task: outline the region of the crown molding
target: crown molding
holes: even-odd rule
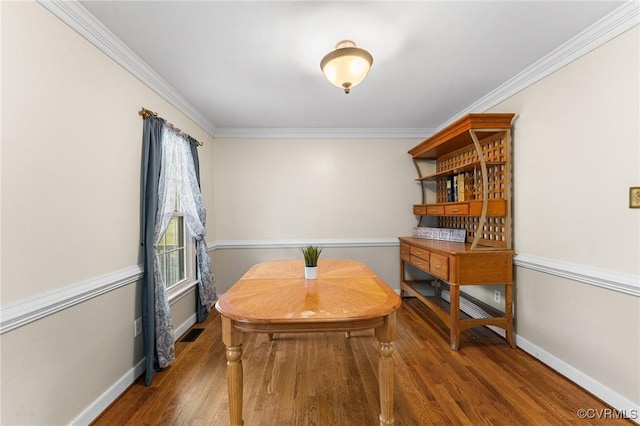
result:
[[[424,139],[435,133],[437,129],[431,128],[233,128],[217,127],[215,137],[220,138],[255,138],[278,139],[304,138],[319,139],[343,138],[366,139]]]
[[[614,38],[640,23],[640,1],[630,0],[529,67],[438,126],[436,130],[428,128],[337,129],[299,128],[217,128],[191,104],[92,15],[78,1],[38,0],[38,2],[118,63],[213,136],[223,138],[425,138],[453,122],[462,116],[471,112],[485,111],[491,108]]]
[[[175,89],[99,21],[85,8],[78,1],[44,0],[37,0],[43,6],[116,62],[167,101],[213,136],[215,132],[215,125],[210,121],[196,108],[190,103]]]
[[[491,92],[481,98],[437,127],[441,130],[461,117],[469,113],[486,111],[551,74],[634,27],[640,24],[640,0],[630,0],[536,62]]]

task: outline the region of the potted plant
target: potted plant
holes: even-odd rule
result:
[[[318,259],[323,249],[316,246],[309,245],[305,247],[301,247],[300,250],[303,255],[305,263],[305,279],[317,279],[317,265]]]

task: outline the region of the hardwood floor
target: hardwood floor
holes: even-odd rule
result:
[[[501,338],[484,328],[476,328],[463,332],[459,352],[449,351],[447,330],[427,309],[414,299],[404,299],[397,316],[397,337],[394,343],[395,378],[394,409],[396,425],[417,426],[437,424],[450,425],[509,425],[632,424],[627,420],[598,419],[582,420],[577,416],[578,409],[607,409],[607,405],[519,349],[512,349]],[[271,425],[357,426],[377,425],[379,412],[376,340],[371,331],[355,333],[348,339],[341,333],[276,335],[273,342],[265,335],[246,334],[243,345],[244,387],[244,420],[246,426]],[[152,387],[145,387],[141,377],[93,423],[100,425],[228,425],[225,349],[221,339],[220,316],[212,313],[207,321],[193,327],[206,329],[193,343],[176,342],[177,362],[163,371],[155,374]]]

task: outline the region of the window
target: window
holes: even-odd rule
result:
[[[156,248],[159,264],[159,270],[168,293],[169,300],[171,301],[192,287],[195,283],[195,259],[193,245],[193,239],[185,225],[183,215],[179,212],[175,212],[168,225]]]
[[[175,214],[170,221],[167,229],[160,240],[156,250],[158,255],[160,272],[167,289],[182,281],[186,276],[185,266],[186,262],[184,223],[184,217]]]

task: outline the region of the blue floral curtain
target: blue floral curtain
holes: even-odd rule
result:
[[[145,118],[143,134],[143,148],[141,242],[143,253],[144,273],[142,295],[142,310],[146,374],[145,383],[150,386],[154,372],[171,364],[175,359],[173,327],[169,303],[154,247],[163,235],[172,216],[176,203],[176,196],[180,199],[180,209],[184,216],[185,223],[196,244],[196,268],[198,281],[197,304],[197,317],[199,322],[204,321],[217,298],[213,276],[211,262],[205,240],[206,231],[205,227],[206,215],[200,192],[198,158],[194,139],[181,133],[157,117],[150,116]]]
[[[164,120],[148,115],[144,118],[143,131],[143,140],[141,188],[141,239],[142,259],[144,268],[142,288],[142,317],[146,375],[145,382],[148,387],[151,383],[153,375],[160,368],[155,348],[155,286],[155,276],[154,272],[155,252],[154,241],[156,217],[158,208],[158,193],[162,156],[162,133],[164,125]]]

